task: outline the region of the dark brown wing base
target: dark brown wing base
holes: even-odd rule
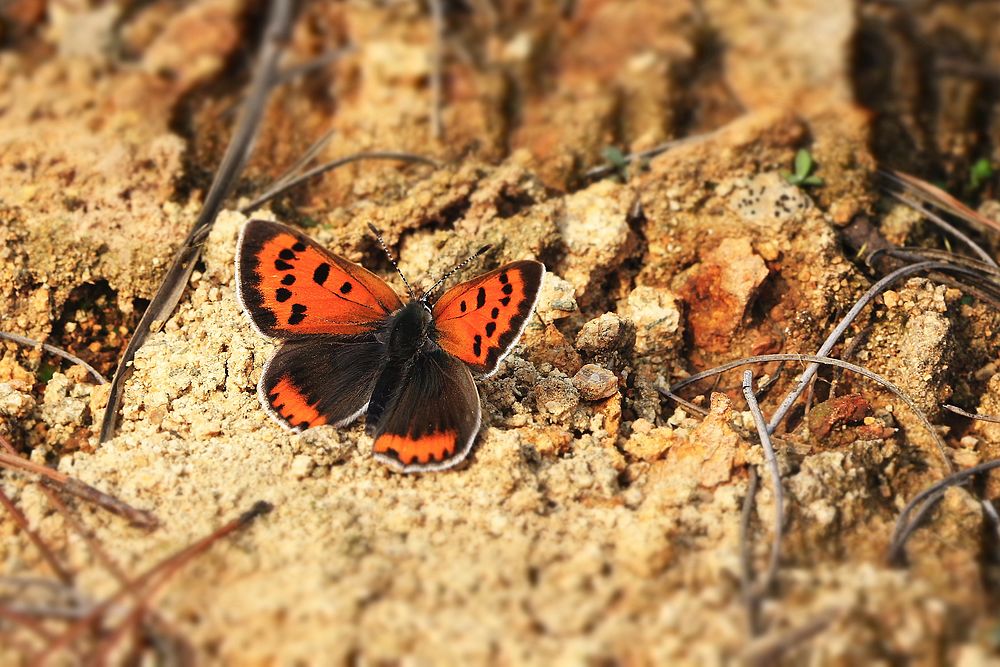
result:
[[[481,407],[477,388],[466,365],[441,349],[418,354],[408,368],[402,381],[388,398],[372,397],[372,404],[378,401],[385,406],[377,425],[367,425],[375,433],[374,458],[401,472],[417,472],[443,470],[455,466],[467,457],[481,425]]]
[[[339,427],[351,423],[366,410],[377,377],[381,368],[381,346],[372,334],[353,337],[319,337],[286,342],[265,365],[258,388],[261,403],[272,417],[282,425],[298,432],[312,426],[327,424]]]

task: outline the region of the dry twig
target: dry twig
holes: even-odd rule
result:
[[[47,352],[67,360],[83,368],[100,384],[106,384],[107,380],[95,369],[83,360],[60,348],[20,335],[7,332],[0,332],[0,339],[9,340],[18,344],[42,349]]]
[[[770,473],[775,506],[773,541],[772,548],[767,569],[755,593],[758,597],[766,595],[773,585],[778,570],[783,536],[784,496],[780,473],[775,453],[765,421],[753,390],[753,372],[747,369],[743,376],[743,393],[752,416],[763,448],[765,452],[765,459]]]
[[[155,296],[145,311],[117,367],[101,426],[100,442],[105,442],[112,437],[121,403],[124,383],[130,373],[132,360],[148,336],[155,321],[165,322],[180,300],[201,251],[202,244],[211,229],[229,191],[243,169],[251,151],[263,114],[267,100],[279,77],[278,58],[290,33],[293,15],[293,3],[289,0],[274,0],[270,5],[264,39],[253,75],[248,96],[241,110],[240,118],[205,200],[201,211],[186,239],[177,253]]]

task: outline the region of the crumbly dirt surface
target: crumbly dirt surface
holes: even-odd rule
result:
[[[841,243],[840,229],[866,215],[893,244],[942,247],[941,235],[879,191],[878,168],[897,168],[937,182],[987,213],[996,210],[997,177],[972,190],[967,169],[980,157],[1000,164],[999,9],[991,2],[896,3],[813,0],[695,1],[592,0],[548,5],[483,1],[445,4],[443,139],[431,135],[433,24],[424,3],[305,3],[282,64],[290,69],[341,48],[338,57],[290,77],[271,99],[253,157],[227,210],[218,217],[179,307],[136,354],[116,437],[100,445],[96,435],[108,392],[79,369],[33,349],[0,342],[0,429],[22,453],[156,514],[163,524],[152,532],[74,500],[70,506],[126,572],[136,574],[264,499],[275,509],[183,568],[154,599],[161,632],[181,639],[199,664],[602,665],[718,664],[758,660],[796,664],[984,664],[1000,659],[997,540],[970,488],[952,488],[910,544],[905,568],[885,562],[891,531],[902,506],[950,465],[905,404],[878,386],[842,372],[822,371],[808,416],[798,407],[776,446],[786,494],[786,539],[775,589],[760,608],[765,633],[752,636],[740,587],[740,514],[752,466],[761,474],[750,557],[763,569],[773,530],[774,496],[736,371],[685,394],[708,412],[704,417],[661,398],[656,388],[738,357],[777,352],[812,352],[876,277]],[[229,0],[111,4],[17,0],[0,9],[0,329],[61,345],[108,375],[193,220],[230,134],[265,14],[259,3]],[[497,375],[479,383],[485,422],[469,461],[450,472],[406,477],[375,463],[362,425],[287,433],[259,406],[255,385],[274,345],[253,332],[235,300],[233,258],[242,216],[236,198],[254,195],[331,128],[323,160],[363,150],[411,151],[439,160],[439,167],[369,161],[346,166],[290,193],[255,215],[299,225],[326,246],[400,284],[366,230],[369,221],[383,229],[411,282],[425,285],[486,242],[494,245],[470,272],[521,258],[538,258],[549,268],[536,315]],[[988,303],[917,277],[878,298],[845,338],[852,360],[892,380],[940,427],[950,464],[961,469],[1000,456],[1000,426],[960,419],[940,410],[945,402],[1000,415],[1000,319]],[[75,574],[74,589],[93,603],[118,590],[115,579],[34,482],[3,470],[0,485]],[[0,606],[45,605],[15,581],[53,573],[8,514],[0,519]],[[0,664],[24,664],[46,641],[0,617]],[[586,171],[608,164],[603,148],[642,151],[676,138],[669,151],[598,178]],[[753,367],[775,383],[762,402],[771,413],[800,369],[792,363]],[[810,149],[823,185],[799,188],[786,177],[800,148]],[[1000,496],[1000,482],[982,482],[984,497]],[[975,231],[986,248],[997,239]]]

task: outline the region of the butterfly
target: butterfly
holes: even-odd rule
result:
[[[293,228],[271,221],[249,220],[240,231],[236,254],[237,301],[260,335],[283,342],[264,366],[257,389],[261,405],[278,423],[296,432],[318,425],[347,426],[365,413],[367,432],[374,437],[374,457],[398,471],[413,472],[448,469],[466,458],[481,425],[481,401],[472,373],[488,378],[518,341],[536,304],[546,267],[532,260],[515,261],[456,285],[435,298],[438,289],[450,277],[488,249],[488,245],[450,271],[417,299],[375,227],[371,228],[410,294],[407,303],[378,275],[331,252]]]

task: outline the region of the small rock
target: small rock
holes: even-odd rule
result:
[[[807,420],[810,434],[820,439],[826,438],[834,429],[847,424],[855,424],[861,422],[871,414],[871,405],[859,394],[847,394],[818,404],[809,412]]]
[[[568,250],[566,257],[561,265],[562,272],[575,289],[575,299],[585,305],[604,296],[599,286],[611,272],[617,270],[635,242],[627,221],[627,211],[633,200],[630,191],[609,179],[601,181],[566,197],[564,211],[558,223],[559,230]]]
[[[0,383],[0,415],[17,419],[25,417],[33,410],[36,404],[35,400],[29,393],[20,391],[11,383]]]
[[[46,385],[44,393],[42,409],[42,419],[51,426],[82,425],[89,405],[90,386],[71,382],[67,376],[57,371]]]
[[[552,415],[557,416],[565,414],[577,405],[579,401],[579,395],[573,384],[568,378],[549,377],[540,381],[536,387],[535,394],[537,404],[540,409]]]
[[[635,348],[637,353],[641,355],[653,354],[674,348],[680,341],[681,315],[675,296],[669,289],[649,286],[640,286],[631,291],[627,299],[625,315],[635,324]]]
[[[810,207],[812,202],[802,189],[789,183],[777,172],[765,172],[745,181],[737,183],[729,198],[729,205],[746,223],[776,234],[785,222],[796,219]]]
[[[733,428],[732,423],[735,417],[731,401],[723,393],[713,393],[711,397],[710,412],[696,428],[688,439],[682,440],[669,449],[667,463],[678,471],[682,471],[696,479],[701,486],[711,488],[730,480],[733,469],[743,460],[740,453],[741,437]]]
[[[297,457],[301,455],[307,456],[310,460],[319,465],[328,466],[342,463],[347,460],[355,449],[355,438],[347,432],[332,426],[320,426],[305,430],[298,438],[293,439],[292,445]]]
[[[315,467],[315,463],[310,456],[303,454],[298,454],[293,457],[290,467],[290,471],[293,476],[300,479],[308,476]]]
[[[622,347],[628,338],[628,324],[615,313],[605,313],[600,316],[587,322],[582,328],[575,341],[576,348],[581,351],[591,353],[607,352]]]
[[[586,400],[594,401],[610,397],[618,391],[618,378],[610,371],[596,364],[585,364],[576,374],[573,378],[573,385],[578,391],[581,397]]]
[[[537,316],[547,323],[570,316],[579,311],[575,297],[573,285],[552,272],[547,272],[543,280],[536,309]]]
[[[754,253],[748,239],[726,239],[703,254],[701,263],[692,268],[680,291],[680,295],[690,306],[688,321],[690,325],[693,339],[696,346],[710,352],[724,352],[730,348],[732,337],[739,328],[746,310],[760,286],[769,274],[762,258]]]
[[[647,461],[651,461],[661,458],[677,440],[672,429],[664,427],[648,428],[643,427],[651,424],[646,420],[639,419],[633,425],[633,433],[622,445],[623,450],[633,457]],[[645,422],[644,426],[636,430],[635,426],[640,422]]]

